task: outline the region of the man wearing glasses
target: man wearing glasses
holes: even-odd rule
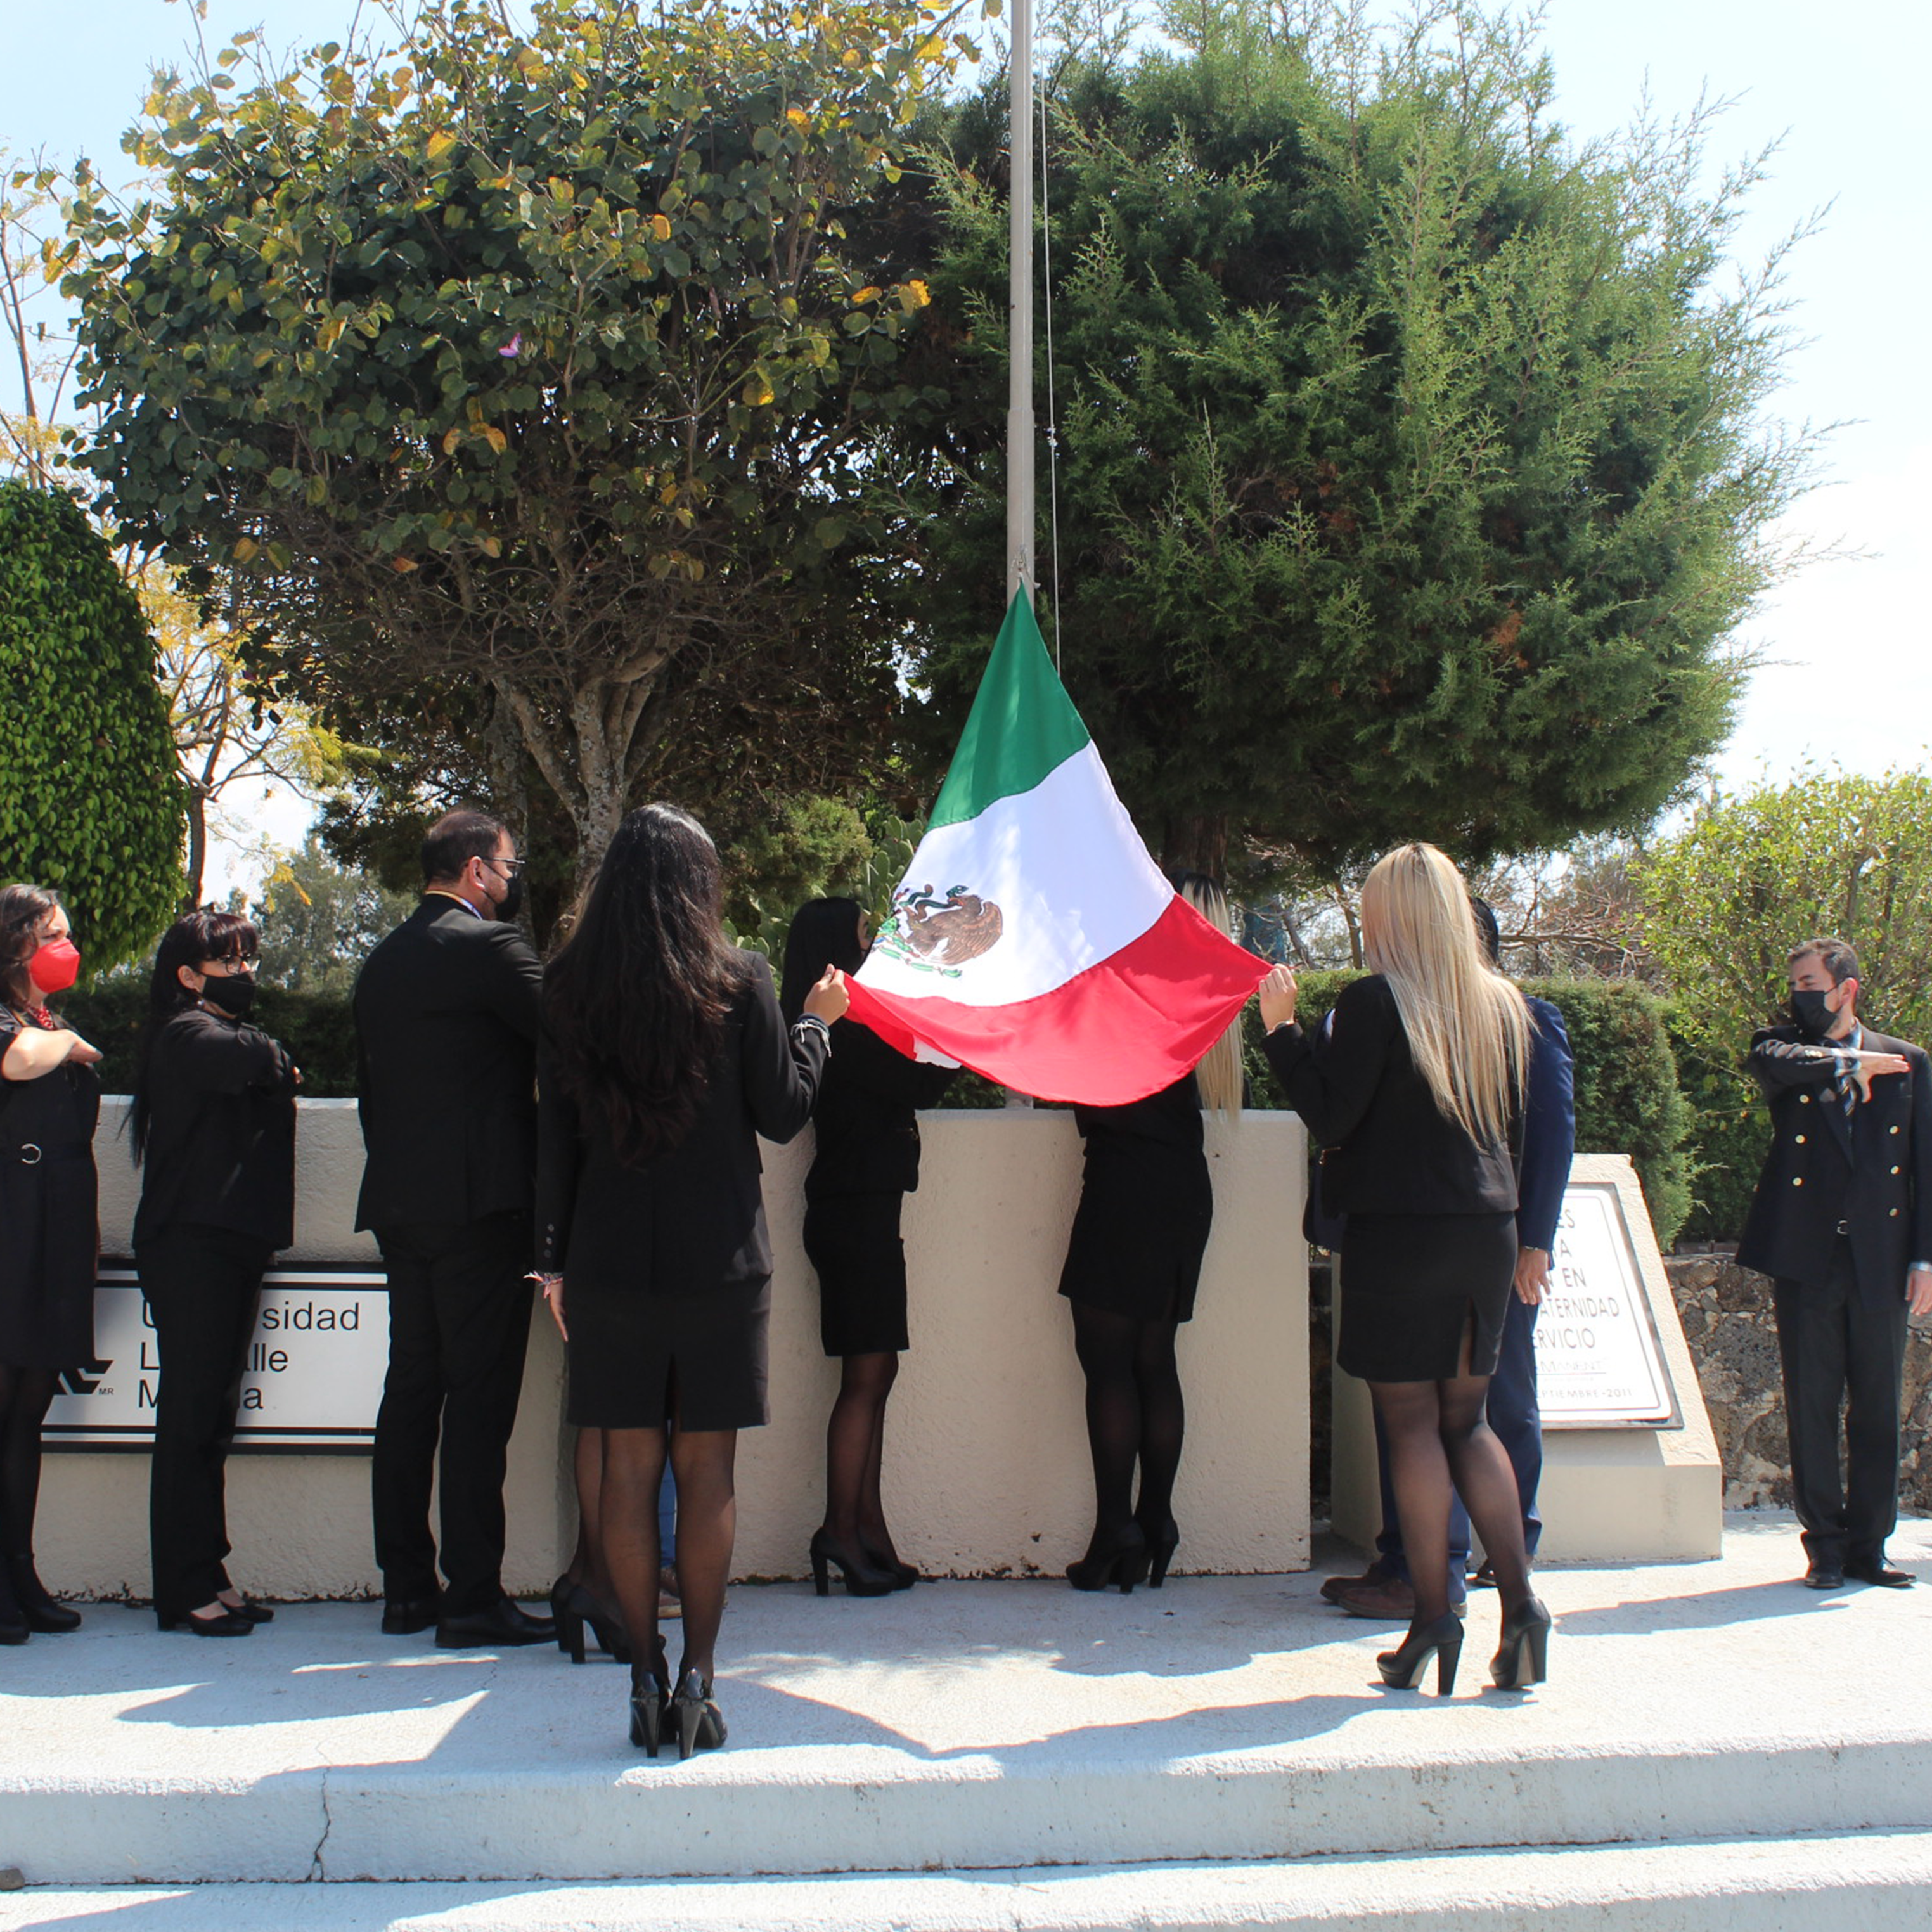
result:
[[[375,1232],[389,1276],[390,1356],[371,1461],[375,1552],[384,1577],[384,1632],[407,1636],[434,1625],[440,1648],[535,1644],[553,1637],[551,1622],[526,1613],[505,1594],[502,1579],[506,1452],[519,1400],[530,1314],[536,1124],[533,1083],[542,968],[514,920],[521,903],[521,860],[503,822],[479,811],[457,810],[430,826],[422,850],[425,894],[418,910],[374,948],[358,976],[353,998],[360,1060],[358,1107],[367,1156],[356,1226]],[[440,1480],[440,1552],[429,1521],[433,1475]]]

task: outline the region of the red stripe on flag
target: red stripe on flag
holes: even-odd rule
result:
[[[878,992],[860,976],[850,980],[850,1015],[908,1056],[916,1037],[995,1082],[1040,1099],[1097,1106],[1124,1105],[1160,1090],[1197,1065],[1270,969],[1266,962],[1233,944],[1177,894],[1156,923],[1132,944],[1046,995],[993,1007],[972,1006],[938,996],[913,998]]]

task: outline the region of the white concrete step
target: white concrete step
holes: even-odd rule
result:
[[[586,1881],[1327,1858],[1932,1828],[1932,1588],[1816,1595],[1798,1587],[1796,1536],[1776,1525],[1742,1529],[1719,1564],[1546,1574],[1541,1588],[1559,1618],[1550,1684],[1531,1697],[1481,1692],[1496,1600],[1479,1596],[1460,1694],[1450,1702],[1381,1688],[1372,1657],[1389,1635],[1322,1607],[1314,1577],[1176,1580],[1163,1592],[1084,1597],[1045,1582],[936,1585],[880,1601],[815,1598],[795,1585],[738,1592],[728,1623],[722,1699],[733,1727],[730,1747],[685,1764],[645,1762],[624,1740],[624,1673],[606,1664],[574,1670],[552,1652],[455,1654],[379,1636],[372,1606],[302,1606],[238,1642],[161,1635],[137,1612],[97,1610],[78,1636],[38,1640],[0,1661],[0,1859],[41,1884],[338,1880]],[[1907,1565],[1932,1560],[1932,1525],[1912,1524],[1893,1545]]]
[[[406,1883],[32,1890],[0,1898],[0,1932],[86,1925],[109,1932],[1291,1932],[1352,1926],[1399,1932],[1832,1932],[1859,1926],[1906,1932],[1932,1926],[1932,1834],[1862,1833],[1848,1837],[1184,1865],[542,1886]]]

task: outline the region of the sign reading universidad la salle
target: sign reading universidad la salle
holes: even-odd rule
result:
[[[388,1299],[384,1276],[352,1270],[272,1270],[266,1276],[255,1328],[244,1352],[234,1448],[237,1451],[366,1452],[370,1446],[388,1358]],[[133,1270],[103,1269],[95,1294],[95,1359],[63,1376],[44,1425],[43,1442],[48,1449],[146,1449],[152,1442],[160,1367],[154,1331]]]
[[[1681,1413],[1663,1354],[1636,1243],[1655,1243],[1646,1219],[1641,1229],[1631,1227],[1618,1187],[1609,1182],[1573,1182],[1566,1190],[1551,1266],[1550,1289],[1538,1312],[1534,1337],[1538,1404],[1544,1428],[1673,1427],[1681,1424]]]

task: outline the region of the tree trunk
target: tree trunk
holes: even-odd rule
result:
[[[186,850],[184,862],[185,890],[178,910],[183,916],[197,910],[201,905],[207,855],[208,837],[206,824],[207,795],[199,785],[191,783],[188,786]]]
[[[1169,818],[1166,824],[1160,850],[1162,866],[1170,873],[1196,872],[1225,885],[1229,830],[1226,814],[1190,814]]]

